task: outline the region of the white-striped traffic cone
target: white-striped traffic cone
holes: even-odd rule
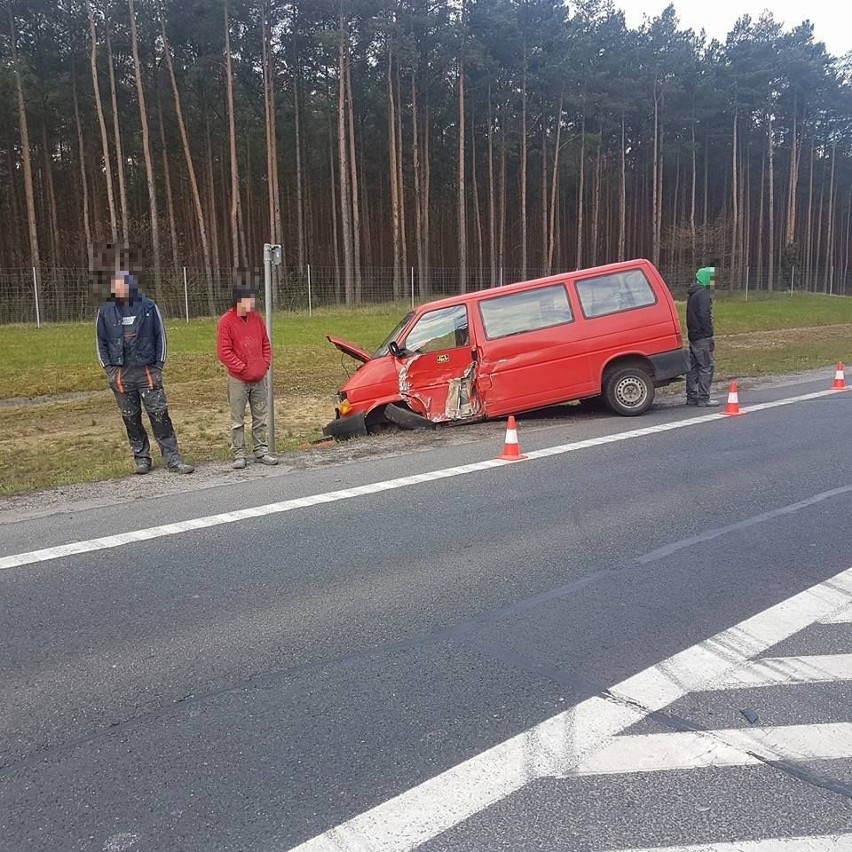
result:
[[[834,381],[832,387],[833,390],[846,390],[847,388],[844,371],[844,364],[840,361],[837,365]]]
[[[516,420],[514,416],[510,415],[508,419],[507,428],[503,452],[496,458],[508,461],[514,461],[526,459],[528,456],[521,454],[518,438]]]
[[[743,414],[739,407],[738,390],[737,384],[734,380],[730,385],[727,403],[723,414],[729,416],[737,416]]]

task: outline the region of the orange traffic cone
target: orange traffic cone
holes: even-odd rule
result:
[[[846,390],[847,386],[845,381],[844,368],[844,363],[839,362],[836,369],[835,378],[832,387],[833,390]]]
[[[527,459],[526,455],[521,454],[518,440],[516,420],[514,416],[510,415],[508,419],[507,428],[503,452],[496,457],[501,460],[512,461]]]
[[[743,414],[739,407],[738,390],[737,384],[734,380],[730,385],[727,403],[723,413],[724,415],[733,416],[737,416]]]

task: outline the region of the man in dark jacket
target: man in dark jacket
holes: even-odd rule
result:
[[[277,465],[277,457],[270,454],[268,443],[268,373],[271,361],[271,346],[263,318],[255,309],[255,292],[252,288],[237,285],[232,290],[232,308],[220,318],[217,330],[217,356],[228,372],[228,394],[232,421],[231,439],[234,461],[232,467],[237,470],[245,469],[247,464],[244,425],[246,406],[251,410],[253,450],[257,462],[267,465]]]
[[[715,347],[711,287],[715,279],[715,267],[703,267],[696,272],[696,283],[689,287],[686,314],[688,337],[690,345],[690,367],[686,377],[687,404],[705,407],[717,407],[721,403],[710,398],[710,390],[713,379],[715,366],[714,351]]]
[[[144,404],[156,440],[169,471],[185,474],[192,473],[195,467],[185,462],[179,451],[174,428],[169,415],[162,379],[162,371],[167,355],[167,345],[165,329],[156,303],[139,292],[136,277],[125,271],[115,273],[111,283],[111,297],[99,307],[96,322],[98,356],[119,406],[135,461],[137,474],[147,474],[152,468],[150,442],[142,422],[141,409]]]

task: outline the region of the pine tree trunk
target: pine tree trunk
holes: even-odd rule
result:
[[[362,269],[361,246],[362,237],[361,224],[360,186],[358,177],[356,140],[354,126],[354,100],[351,77],[351,54],[347,48],[347,58],[346,69],[348,97],[347,102],[349,145],[349,160],[351,172],[351,186],[350,197],[352,208],[352,241],[353,267],[355,279],[355,300],[358,305],[362,303]]]
[[[75,72],[72,62],[72,93],[78,150],[81,190],[82,212],[83,225],[87,251],[87,256],[91,259],[93,255],[93,244],[89,205],[89,189],[86,169],[84,140],[81,122]]]
[[[505,249],[505,235],[507,194],[506,181],[507,163],[506,128],[503,124],[501,134],[500,165],[499,224],[498,252],[500,268],[498,284],[502,287],[506,260]]]
[[[797,132],[797,98],[794,93],[793,114],[793,122],[791,142],[790,167],[785,240],[785,245],[790,246],[795,242],[796,220],[797,192],[800,152],[800,147]]]
[[[216,202],[217,197],[213,164],[213,152],[208,109],[205,108],[206,173],[207,189],[208,214],[211,260],[211,274],[208,289],[212,295],[214,285],[213,274],[218,273],[222,258],[219,243],[219,219]],[[196,203],[197,215],[199,219],[199,228],[204,224],[200,199]],[[185,153],[189,153],[188,142],[184,128],[182,135]],[[190,158],[188,165],[191,176],[194,172]],[[179,108],[177,114],[182,115]],[[182,118],[180,122],[183,127]]]
[[[139,57],[136,20],[134,6],[134,0],[128,0],[131,34],[131,42],[134,64],[134,69],[141,121],[143,149],[146,170],[151,226],[151,238],[154,266],[154,286],[155,298],[160,299],[161,283],[161,254],[159,232],[159,220],[154,171],[151,150],[149,125]]]
[[[89,23],[91,47],[90,52],[90,67],[97,114],[100,131],[104,164],[104,173],[106,184],[110,224],[111,244],[117,243],[118,231],[113,183],[112,167],[107,130],[100,91],[97,64],[97,35],[93,9],[89,0],[85,0]]]
[[[158,87],[157,96],[157,104],[159,124],[159,131],[166,201],[166,213],[168,221],[171,250],[172,271],[176,270],[180,265],[178,259],[179,251],[171,174],[165,131],[161,94]]]
[[[417,95],[416,76],[413,67],[411,73],[411,104],[412,126],[412,152],[414,180],[415,228],[415,236],[418,272],[418,289],[421,300],[425,297],[424,289],[425,283],[424,245],[423,226],[423,198],[422,189],[423,180],[419,138],[420,134]]]
[[[548,160],[547,131],[544,116],[542,116],[541,164],[540,210],[541,216],[541,242],[540,269],[545,269],[547,265],[548,243],[548,227],[549,223],[548,210]]]
[[[465,164],[465,99],[464,80],[465,74],[463,57],[459,57],[459,102],[458,106],[459,114],[457,172],[457,207],[458,239],[459,291],[463,293],[467,292],[467,273],[466,194],[465,179],[466,175]]]
[[[768,260],[768,287],[771,292],[774,288],[775,252],[774,181],[774,149],[772,119],[771,115],[767,115],[768,127],[768,226],[767,230]]]
[[[129,211],[126,187],[126,173],[120,129],[120,125],[114,68],[109,21],[106,21],[106,39],[108,58],[113,124],[113,131],[114,135],[121,216],[121,227],[123,244],[127,245],[129,238]]]
[[[551,274],[553,267],[553,262],[556,237],[556,217],[559,180],[559,166],[561,143],[562,118],[564,102],[564,95],[560,95],[560,100],[557,119],[557,128],[550,198],[549,240],[548,245],[546,268],[546,274]]]
[[[488,141],[488,221],[489,243],[490,277],[490,286],[494,287],[497,282],[497,256],[495,228],[496,224],[495,184],[494,163],[494,151],[493,128],[494,121],[492,105],[491,83],[489,79],[488,92],[488,131],[487,135]]]
[[[207,306],[209,315],[215,315],[216,311],[213,277],[213,257],[218,258],[218,246],[212,256],[198,182],[189,144],[188,135],[183,115],[180,93],[177,84],[173,61],[165,27],[164,16],[160,12],[160,20],[165,58],[171,85],[175,110],[190,186],[194,210],[202,248],[202,254],[206,279]],[[216,228],[214,192],[212,170],[212,154],[208,121],[206,125],[206,135],[208,151],[209,187],[211,210],[209,218],[214,235]]]
[[[694,115],[691,124],[691,186],[690,209],[690,265],[695,268],[697,259],[696,255],[697,243],[696,213],[697,195],[697,148],[695,132],[696,121]]]
[[[230,43],[230,21],[228,3],[225,1],[224,8],[225,55],[230,159],[230,185],[231,205],[230,222],[231,232],[232,268],[236,270],[246,266],[241,248],[244,243],[244,237],[241,231],[241,210],[239,173],[236,136],[233,73]]]
[[[47,190],[51,245],[51,258],[52,266],[57,269],[61,264],[60,252],[61,244],[59,235],[58,216],[51,152],[46,123],[42,123],[42,143],[44,158],[45,180]],[[64,302],[62,287],[57,292],[58,302]],[[62,305],[59,305],[61,317]]]
[[[337,212],[338,208],[337,187],[335,177],[334,144],[330,113],[329,111],[328,132],[329,170],[329,179],[331,194],[331,214],[332,229],[333,263],[335,270],[335,294],[336,304],[340,304],[342,300],[341,283],[340,252],[340,239]]]
[[[482,289],[483,251],[483,240],[479,190],[476,163],[475,119],[472,108],[470,125],[471,135],[471,177],[473,189],[474,222],[477,244],[477,267],[475,281],[475,289]]]
[[[395,101],[392,77],[393,55],[389,50],[387,62],[388,138],[389,172],[388,176],[390,192],[391,210],[391,226],[393,253],[393,275],[392,284],[394,301],[398,301],[401,297],[400,225],[399,196],[399,183],[397,179],[397,158]]]
[[[406,221],[405,188],[404,154],[402,112],[402,99],[399,62],[396,63],[396,119],[398,191],[399,207],[400,233],[401,261],[404,283],[409,273],[409,263]],[[366,171],[362,169],[362,175]],[[369,223],[369,217],[365,220]]]
[[[814,275],[813,260],[813,208],[814,184],[815,143],[812,142],[810,156],[808,202],[806,232],[805,264],[808,280],[812,280]]]
[[[739,210],[738,175],[738,150],[739,146],[738,133],[738,110],[735,104],[733,121],[732,142],[732,211],[731,234],[731,253],[730,266],[731,272],[735,269],[738,245],[737,244],[740,211]]]
[[[10,31],[11,55],[15,77],[19,124],[19,131],[23,163],[24,181],[31,264],[35,271],[37,296],[41,301],[41,258],[39,244],[33,182],[32,161],[26,103],[17,47],[17,35],[13,16],[10,10]]]
[[[353,268],[353,252],[350,189],[350,171],[347,138],[347,75],[346,68],[347,54],[345,40],[349,37],[343,11],[343,4],[341,0],[340,11],[340,40],[338,56],[338,151],[340,179],[341,236],[343,247],[344,269],[344,289],[346,306],[351,306],[355,300]]]
[[[602,160],[603,162],[601,137],[599,136],[595,170],[595,178],[593,194],[591,241],[591,249],[590,262],[593,267],[597,264],[599,246],[601,194],[602,170]]]
[[[297,243],[297,262],[300,269],[304,268],[307,258],[305,215],[304,180],[302,158],[303,145],[302,132],[300,91],[301,85],[301,65],[297,39],[298,19],[294,13],[293,28],[294,32],[293,39],[294,68],[293,77],[294,117],[295,146]]]
[[[585,120],[585,114],[583,114],[581,122],[581,141],[579,171],[578,182],[577,223],[576,228],[577,232],[576,255],[575,269],[580,269],[583,261],[582,258],[584,222],[585,171],[585,149],[586,143]]]
[[[828,200],[826,245],[825,261],[827,265],[826,269],[827,289],[831,295],[834,291],[834,265],[836,253],[836,248],[834,244],[835,230],[835,194],[836,184],[835,180],[836,164],[836,142],[833,142],[831,153],[831,165]]]
[[[528,156],[527,123],[527,54],[526,45],[524,45],[522,84],[521,157],[520,167],[521,171],[520,179],[521,193],[520,205],[521,231],[521,280],[525,280],[527,273],[527,254],[528,232],[527,209],[527,166]]]
[[[625,116],[622,112],[621,131],[621,145],[620,158],[621,162],[619,188],[619,219],[618,242],[616,257],[619,261],[624,260],[626,256],[626,220],[627,216],[626,201],[626,150],[625,127]]]

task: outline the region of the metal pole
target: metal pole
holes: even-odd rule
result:
[[[312,316],[312,282],[311,267],[309,263],[307,266],[307,279],[308,301],[308,306],[309,316]]]
[[[749,289],[749,278],[750,268],[746,266],[745,275],[745,301],[748,301]]]
[[[38,287],[38,282],[37,271],[35,267],[32,268],[35,303],[35,307],[37,328],[40,328],[40,311]]]
[[[272,254],[273,246],[267,243],[264,247],[263,254],[264,264],[265,304],[265,320],[267,333],[271,344],[273,335],[272,326]],[[271,360],[267,376],[267,397],[268,419],[269,442],[270,452],[275,453],[275,424],[273,374],[274,347],[272,347],[273,358]]]
[[[414,267],[412,266],[410,271],[411,287],[411,306],[413,310],[415,306],[415,280]]]
[[[185,305],[185,313],[186,321],[188,324],[190,320],[189,311],[188,289],[187,274],[187,270],[185,266],[183,268],[183,281],[184,285]]]

